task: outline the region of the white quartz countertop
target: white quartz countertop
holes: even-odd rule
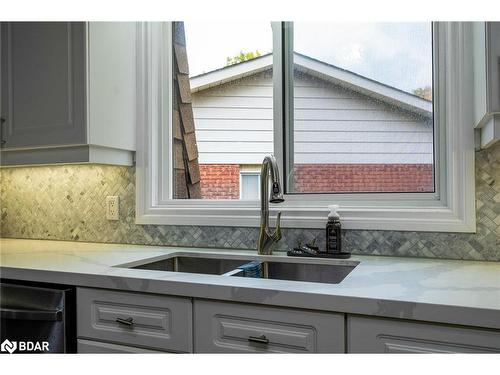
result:
[[[153,293],[311,309],[473,326],[500,329],[500,262],[482,262],[369,256],[353,256],[350,260],[360,262],[340,284],[331,284],[273,280],[123,268],[115,266],[153,258],[160,258],[173,253],[209,253],[255,255],[253,251],[163,247],[37,240],[0,239],[0,278],[44,282],[149,293]]]

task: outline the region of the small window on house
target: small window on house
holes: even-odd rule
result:
[[[273,152],[273,78],[272,31],[270,22],[172,22],[173,49],[172,120],[172,199],[207,199],[218,200],[256,199],[255,174],[242,174],[241,183],[245,185],[240,188],[240,173],[245,165],[260,164],[265,156]]]
[[[260,172],[241,172],[240,184],[241,188],[240,193],[241,199],[256,200],[260,199]]]
[[[432,27],[430,23],[347,23],[295,22],[293,34],[293,102],[293,118],[287,131],[289,139],[285,156],[287,193],[415,192],[434,192],[433,87]]]

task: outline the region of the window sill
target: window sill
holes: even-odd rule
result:
[[[387,230],[441,232],[475,232],[475,220],[474,215],[462,216],[452,209],[439,204],[427,205],[423,204],[413,206],[389,208],[385,207],[351,205],[341,204],[340,212],[344,229]],[[224,207],[201,208],[199,204],[195,207],[196,201],[188,205],[180,203],[166,207],[152,207],[145,211],[138,210],[136,218],[136,224],[188,225],[215,226],[258,227],[260,222],[260,211],[258,207],[258,202],[234,202],[240,204],[224,204]],[[286,202],[280,205],[271,205],[270,214],[272,222],[278,210],[282,212],[282,228],[324,228],[328,215],[327,205],[308,205]]]

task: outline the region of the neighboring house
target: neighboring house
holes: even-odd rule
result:
[[[433,191],[433,145],[432,102],[419,97],[303,55],[295,54],[294,170],[291,178],[296,192],[367,191]],[[260,164],[266,154],[273,153],[273,108],[272,55],[267,55],[190,78],[200,166],[202,197],[210,199],[258,198]]]

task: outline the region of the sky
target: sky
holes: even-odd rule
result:
[[[380,23],[324,22],[294,22],[294,50],[298,52],[328,63],[409,92],[419,87],[432,86],[432,58],[431,27],[430,23]],[[225,66],[227,57],[235,56],[241,51],[248,52],[257,50],[263,54],[272,52],[272,30],[269,22],[198,22],[185,22],[187,50],[191,76],[210,71]]]

